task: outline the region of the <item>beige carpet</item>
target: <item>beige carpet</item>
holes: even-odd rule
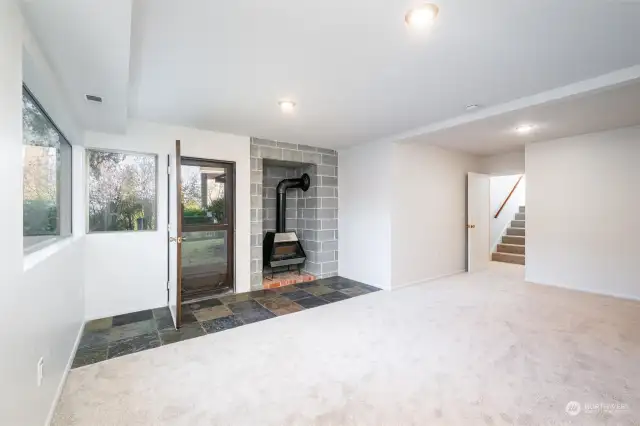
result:
[[[640,303],[523,283],[521,266],[494,263],[489,271],[470,275],[464,274],[393,292],[380,292],[73,370],[70,375],[53,424],[57,425],[189,425],[512,425],[640,425]],[[566,413],[567,403],[576,401],[581,412],[574,416]],[[600,408],[591,404],[616,404]]]

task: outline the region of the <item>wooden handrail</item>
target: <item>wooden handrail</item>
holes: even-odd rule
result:
[[[522,179],[524,175],[521,175],[506,198],[497,212],[494,217],[494,218],[498,218],[501,212],[515,191],[518,185]]]

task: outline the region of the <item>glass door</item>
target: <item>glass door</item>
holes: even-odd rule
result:
[[[234,164],[230,163],[182,157],[181,162],[181,183],[182,209],[181,213],[182,229],[181,265],[182,275],[182,301],[187,302],[234,291]]]

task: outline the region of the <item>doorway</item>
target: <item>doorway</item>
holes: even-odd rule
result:
[[[235,206],[234,199],[235,184],[234,180],[235,170],[235,163],[185,157],[181,157],[180,165],[181,199],[180,217],[182,241],[180,257],[180,264],[182,281],[181,290],[181,302],[187,303],[234,292],[234,230]]]

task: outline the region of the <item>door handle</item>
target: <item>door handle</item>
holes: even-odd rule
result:
[[[169,237],[169,242],[173,242],[182,243],[183,239],[183,237]]]

